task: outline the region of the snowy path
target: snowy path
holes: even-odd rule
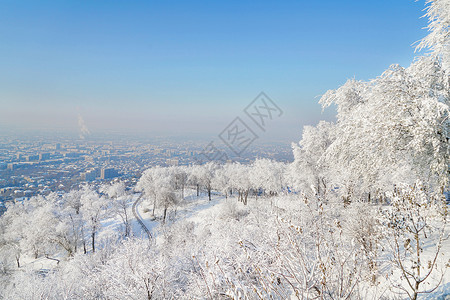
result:
[[[144,230],[147,235],[149,239],[152,239],[152,236],[150,231],[144,223],[139,211],[138,212],[137,206],[141,199],[141,197],[138,197],[132,206],[132,210],[133,214],[143,230]]]
[[[210,202],[207,196],[201,196],[198,198],[195,196],[186,197],[184,201],[178,209],[177,216],[181,216],[185,219],[189,218],[193,216],[199,212],[212,207],[216,205],[222,201],[225,197],[220,195],[214,194]]]
[[[193,190],[193,194],[186,196],[179,206],[173,209],[169,214],[167,223],[173,223],[178,221],[178,220],[190,218],[200,212],[210,208],[220,203],[225,197],[214,193],[211,201],[210,202],[207,195],[196,196]],[[161,223],[161,220],[150,215],[150,212],[145,212],[140,197],[133,203],[133,213],[140,226],[134,226],[134,230],[136,233],[143,230],[150,236],[155,238],[155,232],[152,231]],[[148,233],[144,230],[147,228]]]

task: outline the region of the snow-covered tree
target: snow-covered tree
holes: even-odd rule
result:
[[[7,204],[7,209],[5,213],[1,216],[0,223],[1,232],[0,241],[1,245],[0,250],[4,258],[7,252],[9,259],[14,262],[19,269],[21,265],[20,259],[23,253],[24,252],[21,247],[21,243],[23,246],[23,233],[22,228],[24,228],[26,223],[26,210],[23,202],[12,202]],[[4,264],[5,266],[9,265],[9,261],[5,261]]]
[[[91,241],[92,252],[95,252],[95,239],[98,231],[101,227],[101,219],[105,216],[108,205],[108,201],[104,197],[100,197],[96,192],[92,190],[89,186],[85,186],[82,193],[80,203],[81,201],[81,207],[80,212],[82,215],[86,228],[89,232],[90,237]]]
[[[333,103],[337,105],[337,125],[335,139],[325,152],[324,158],[328,165],[333,167],[334,181],[342,187],[352,185],[362,192],[372,192],[378,189],[387,190],[392,189],[394,183],[405,182],[412,184],[416,179],[420,179],[438,190],[442,190],[448,183],[448,166],[450,162],[449,137],[449,86],[448,75],[443,71],[439,62],[429,57],[418,58],[409,68],[403,68],[397,65],[392,66],[379,77],[367,83],[351,80],[337,90],[327,92],[320,100],[325,108]]]
[[[153,215],[156,207],[159,207],[163,209],[163,221],[165,221],[167,214],[167,210],[171,207],[177,205],[180,201],[180,196],[177,195],[176,186],[177,178],[173,168],[154,167],[146,170],[139,180],[136,189],[143,191],[145,195],[153,197]]]
[[[111,212],[115,214],[121,218],[124,229],[124,236],[127,237],[131,234],[131,223],[129,214],[128,210],[131,202],[131,198],[127,195],[124,182],[117,182],[110,185],[105,185],[100,188],[100,191],[106,193],[110,199],[112,203],[111,204]]]
[[[211,195],[215,173],[219,166],[216,162],[210,161],[202,165],[196,165],[191,168],[191,173],[192,179],[196,183],[197,187],[197,192],[199,187],[203,187],[207,191],[209,200],[211,200]]]
[[[163,292],[161,289],[162,285],[166,279],[162,271],[166,268],[162,263],[158,263],[158,254],[153,247],[149,247],[148,243],[141,240],[130,239],[123,242],[109,260],[100,275],[105,284],[104,289],[105,298],[118,299],[154,299],[162,296]]]
[[[250,166],[238,163],[229,164],[225,165],[225,169],[230,179],[230,185],[232,189],[238,192],[238,200],[246,204],[248,200],[248,195],[250,191],[253,187],[250,177]]]
[[[215,173],[213,177],[212,184],[212,188],[215,190],[224,194],[226,198],[228,198],[230,190],[230,179],[227,174],[225,166],[221,166],[215,170]]]
[[[392,282],[393,287],[402,291],[411,299],[417,299],[418,295],[431,292],[440,284],[450,261],[447,256],[447,262],[441,250],[443,241],[449,237],[445,230],[446,222],[448,214],[445,199],[435,193],[430,193],[420,181],[413,186],[406,186],[398,187],[389,196],[391,206],[381,209],[382,230],[385,235],[387,249],[391,265],[396,272],[400,273],[401,282]],[[427,255],[423,252],[427,248]]]
[[[171,167],[173,174],[174,172],[175,180],[175,189],[181,191],[181,199],[184,199],[184,194],[185,188],[188,183],[189,176],[188,172],[187,167],[183,166],[178,166],[174,167]]]
[[[286,165],[282,163],[267,159],[256,159],[251,166],[249,175],[252,186],[257,190],[262,189],[265,193],[269,193],[273,195],[280,192],[284,186],[284,176]]]
[[[329,183],[330,179],[329,168],[326,162],[322,158],[334,140],[335,128],[334,124],[322,121],[315,127],[309,126],[305,126],[303,132],[302,139],[299,144],[293,144],[294,161],[289,170],[292,183],[296,188],[301,190],[305,193],[316,195],[321,197],[325,195],[328,189],[330,189]]]
[[[425,38],[421,40],[417,47],[418,51],[425,48],[431,50],[431,55],[441,60],[444,68],[448,72],[450,72],[450,0],[427,0],[427,11],[425,15],[429,20],[428,29],[430,33]]]

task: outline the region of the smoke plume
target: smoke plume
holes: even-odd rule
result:
[[[90,132],[84,121],[84,120],[80,113],[78,116],[78,122],[80,133],[79,135],[81,139],[85,139],[86,137],[90,135]]]

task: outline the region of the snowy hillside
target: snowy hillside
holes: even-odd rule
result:
[[[22,259],[22,268],[11,275],[9,286],[4,292],[11,299],[30,299],[45,298],[58,299],[115,298],[126,299],[145,298],[149,293],[156,298],[271,298],[291,298],[295,296],[314,298],[323,293],[329,295],[349,296],[367,299],[394,298],[404,299],[398,293],[397,284],[406,288],[407,283],[392,264],[390,237],[367,232],[371,226],[379,226],[378,206],[368,203],[354,203],[346,205],[339,201],[322,202],[310,201],[305,197],[293,194],[273,196],[250,196],[246,206],[235,197],[213,195],[210,202],[207,193],[196,196],[196,190],[186,189],[186,201],[167,215],[166,224],[162,224],[162,211],[153,216],[151,210],[147,210],[145,201],[136,208],[154,238],[150,240],[135,219],[131,220],[133,234],[126,240],[116,238],[122,222],[117,218],[104,219],[97,236],[102,249],[88,255],[76,254],[70,259],[58,254],[59,263],[44,257]],[[426,299],[434,299],[438,296],[450,294],[450,274],[442,274],[450,249],[450,239],[445,239],[438,257],[436,273],[423,283],[427,286],[434,286],[439,283],[440,275],[444,275],[439,287],[433,294],[425,295]],[[423,245],[423,260],[428,261],[435,253],[435,237],[430,237]],[[365,238],[375,240],[374,248],[363,248]],[[129,210],[134,201],[140,197],[136,194],[129,199]]]

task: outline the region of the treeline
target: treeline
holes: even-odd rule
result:
[[[197,198],[201,191],[206,192],[210,201],[213,190],[214,191],[221,194],[227,198],[235,194],[240,202],[247,204],[249,195],[257,196],[275,195],[282,191],[286,191],[288,187],[288,181],[287,165],[283,163],[267,159],[257,159],[252,164],[246,165],[238,163],[219,164],[215,162],[209,162],[202,165],[167,167],[154,167],[145,171],[139,180],[136,186],[136,191],[142,191],[153,208],[153,215],[155,212],[155,208],[163,208],[163,219],[165,219],[168,208],[175,206],[183,200],[184,196],[184,191],[187,186],[196,190]]]

